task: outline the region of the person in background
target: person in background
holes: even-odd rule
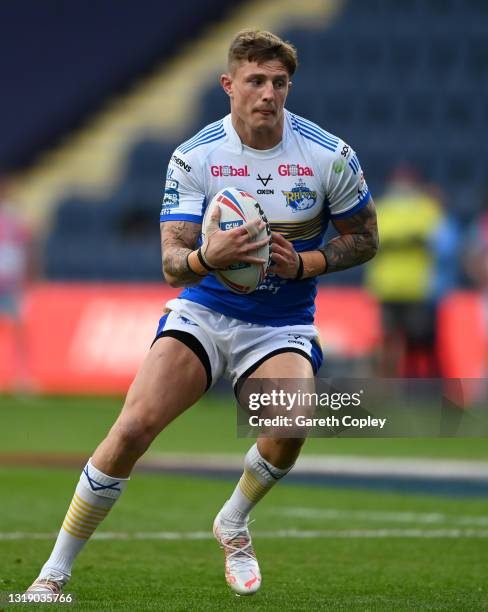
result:
[[[11,327],[14,339],[13,370],[13,380],[10,386],[16,391],[25,392],[29,389],[28,363],[22,313],[23,296],[25,288],[34,275],[35,263],[32,232],[24,220],[17,204],[10,198],[11,182],[8,176],[0,173],[0,327]]]
[[[482,301],[485,343],[485,372],[488,371],[488,189],[486,188],[482,201],[482,206],[480,214],[473,220],[467,231],[463,250],[465,254],[463,261],[464,270],[472,286],[480,291]]]
[[[456,222],[445,210],[441,191],[423,183],[416,169],[403,163],[395,168],[383,197],[377,203],[378,224],[382,234],[382,248],[366,270],[366,285],[382,304],[384,339],[380,370],[381,375],[389,377],[422,377],[433,378],[440,375],[436,351],[436,314],[439,300],[458,284],[458,261],[459,233]]]

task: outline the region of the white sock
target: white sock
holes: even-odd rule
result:
[[[264,459],[260,454],[255,443],[250,449],[246,455],[244,465],[244,472],[239,482],[230,498],[225,504],[221,512],[221,516],[224,522],[232,526],[240,527],[246,524],[251,510],[264,495],[284,476],[292,469],[293,465],[284,469],[277,468]]]
[[[40,573],[40,578],[47,576],[51,571],[60,572],[67,577],[71,576],[71,569],[75,559],[98,525],[108,513],[125,488],[129,478],[114,478],[103,473],[93,466],[90,458],[81,475],[69,508],[50,557],[44,565]]]

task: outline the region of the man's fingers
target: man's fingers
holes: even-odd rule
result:
[[[272,232],[272,242],[283,246],[290,246],[291,244],[289,241],[280,234],[276,232]]]
[[[211,220],[214,221],[219,222],[221,215],[221,211],[220,206],[221,205],[217,204],[214,209],[211,215]]]
[[[250,239],[252,240],[256,238],[259,234],[261,230],[260,228],[259,219],[251,222],[245,223],[244,228],[248,234]],[[258,223],[255,222],[258,221]]]
[[[273,241],[272,248],[273,249],[271,249],[273,253],[279,253],[282,255],[290,254],[291,252],[289,248],[284,248],[280,245],[279,245],[274,242]]]
[[[280,254],[273,251],[272,255],[271,256],[272,261],[277,264],[286,264],[288,260]]]
[[[241,226],[232,230],[230,230],[242,236],[249,237],[252,239],[256,237],[265,227],[265,223],[260,219],[258,218],[248,222]]]
[[[241,262],[259,264],[264,264],[268,261],[266,259],[260,258],[253,256],[248,255],[244,255],[239,258],[240,263]]]
[[[246,242],[242,245],[241,250],[242,251],[247,253],[248,252],[256,250],[265,246],[269,242],[268,238],[266,238],[259,241],[253,242]]]
[[[212,212],[208,225],[207,234],[210,235],[216,231],[220,229],[220,220],[221,214],[220,205],[217,205]]]

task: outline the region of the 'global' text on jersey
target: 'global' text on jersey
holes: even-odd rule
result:
[[[228,176],[233,177],[237,176],[246,177],[250,176],[249,170],[247,165],[241,167],[237,167],[230,165],[213,165],[210,167],[212,176],[217,177],[224,177]]]

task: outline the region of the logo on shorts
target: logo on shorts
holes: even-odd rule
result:
[[[292,212],[297,212],[309,209],[314,206],[317,200],[317,192],[312,190],[306,186],[301,178],[290,191],[281,191],[286,198],[286,205],[292,209]]]
[[[180,314],[178,317],[181,322],[188,325],[192,325],[196,326],[197,324],[197,323]]]
[[[298,334],[288,333],[288,343],[292,344],[296,344],[304,347],[306,345],[305,344],[302,339],[302,336]]]

